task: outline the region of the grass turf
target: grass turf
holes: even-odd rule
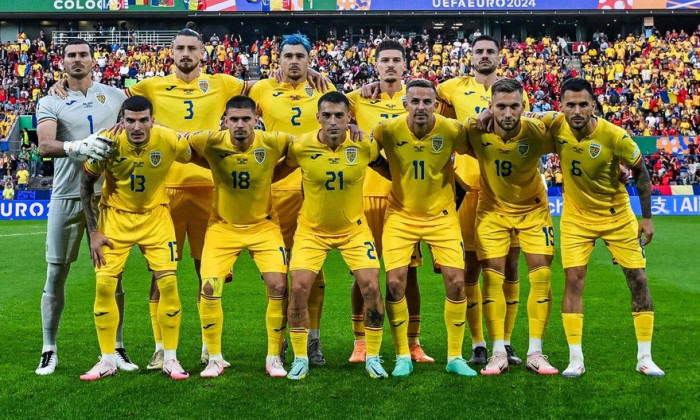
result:
[[[59,366],[55,374],[45,378],[34,374],[41,348],[40,296],[45,279],[44,244],[45,222],[0,222],[0,240],[6,261],[0,268],[0,418],[87,417],[197,418],[225,416],[251,418],[479,418],[488,417],[537,418],[587,417],[606,418],[699,418],[697,394],[700,375],[695,354],[700,328],[698,310],[700,279],[693,257],[698,251],[694,241],[700,221],[698,217],[658,217],[654,219],[656,235],[647,250],[649,282],[656,309],[654,359],[667,374],[665,378],[647,378],[635,371],[636,344],[630,311],[630,296],[620,268],[613,266],[608,252],[600,241],[589,266],[585,296],[584,347],[587,371],[583,378],[539,377],[519,366],[498,377],[463,378],[445,374],[446,342],[443,314],[444,287],[427,263],[419,272],[422,297],[422,342],[427,352],[436,358],[435,365],[416,365],[410,378],[373,381],[364,373],[364,366],[346,362],[352,348],[349,295],[351,279],[338,253],[332,252],[325,266],[327,285],[321,336],[328,365],[312,369],[308,378],[298,383],[264,376],[266,341],[264,326],[265,296],[263,284],[249,256],[244,254],[236,265],[234,283],[226,285],[223,300],[225,315],[223,350],[232,367],[221,377],[211,381],[199,378],[200,331],[195,300],[197,289],[191,258],[179,264],[179,283],[184,315],[178,357],[193,377],[179,383],[144,369],[154,349],[147,305],[150,277],[140,252],[134,251],[128,261],[124,278],[126,293],[125,340],[131,359],[143,369],[135,373],[120,372],[116,377],[90,383],[81,382],[77,377],[93,366],[99,353],[92,315],[94,277],[86,246],[82,247],[79,260],[73,264],[67,286],[66,303],[58,339]],[[560,316],[564,274],[557,256],[553,264],[554,307],[544,349],[553,365],[563,371],[569,359]],[[521,259],[521,303],[512,343],[523,358],[527,348],[527,269]],[[393,369],[393,348],[387,324],[382,351],[387,371]],[[464,354],[468,358],[470,343],[467,331]]]

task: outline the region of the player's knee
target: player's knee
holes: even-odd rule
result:
[[[294,279],[292,283],[290,291],[293,299],[303,299],[307,302],[310,291],[310,285],[307,281],[303,281],[298,279]]]
[[[405,292],[405,283],[401,279],[397,278],[391,278],[387,277],[386,285],[387,293],[387,299],[391,301],[399,301],[404,296]]]
[[[269,282],[267,286],[269,296],[284,296],[287,292],[287,285],[285,279],[280,279],[276,281]]]
[[[225,277],[220,277],[218,278],[214,277],[212,278],[208,278],[202,279],[201,289],[201,293],[204,297],[212,299],[215,298],[221,298],[223,290],[223,286],[225,282]]]

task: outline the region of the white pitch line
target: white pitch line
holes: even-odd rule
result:
[[[42,234],[46,234],[46,231],[41,231],[43,232],[31,232],[23,233],[5,234],[0,234],[0,237],[9,237],[16,236],[31,235]]]

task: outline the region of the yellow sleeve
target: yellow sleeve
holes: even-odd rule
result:
[[[89,159],[85,161],[83,168],[84,172],[93,177],[99,177],[102,172],[104,172],[106,164],[106,161],[97,161],[93,159]]]
[[[258,81],[251,87],[248,93],[248,96],[256,103],[257,113],[259,115],[263,114],[260,107],[260,103],[261,91],[263,88],[262,86],[264,82],[262,81]]]
[[[369,161],[370,163],[375,161],[379,156],[379,147],[377,142],[370,136],[365,135],[364,137],[363,135],[363,141],[368,141],[370,146],[370,154]]]
[[[531,112],[527,113],[527,117],[535,118],[541,121],[549,131],[551,128],[556,118],[560,113],[553,111],[549,111],[547,112],[536,112],[538,113]]]
[[[638,146],[628,134],[624,134],[621,138],[617,140],[615,144],[614,155],[620,158],[620,161],[629,167],[633,167],[637,165],[642,158],[640,150]]]
[[[246,83],[232,76],[228,75],[222,75],[226,90],[229,94],[230,97],[241,95],[245,93]]]
[[[131,97],[137,95],[142,96],[149,97],[150,88],[150,83],[149,79],[145,79],[125,89],[127,96]]]
[[[184,136],[190,147],[200,156],[204,156],[205,149],[209,138],[213,132],[208,130],[203,130],[190,133]]]
[[[527,91],[523,91],[524,109],[527,113],[528,112],[531,110],[530,103],[528,96]]]
[[[383,146],[382,141],[383,143],[382,134],[381,135],[383,126],[382,122],[379,122],[375,127],[372,132],[371,135],[371,139],[372,139],[377,142],[378,146],[379,149],[383,148]]]
[[[284,156],[288,153],[289,147],[294,138],[292,135],[285,133],[280,132],[276,132],[277,147],[280,154],[280,156]]]
[[[468,139],[468,132],[465,125],[460,123],[456,123],[459,125],[458,130],[458,135],[455,141],[455,149],[456,153],[461,154],[467,154],[471,148]]]
[[[289,145],[287,153],[285,158],[283,162],[288,166],[292,168],[295,168],[299,166],[295,151],[297,142],[293,141],[289,144]]]
[[[190,146],[187,139],[180,135],[180,134],[176,132],[174,133],[175,139],[175,161],[182,163],[188,163],[191,159],[192,154]]]

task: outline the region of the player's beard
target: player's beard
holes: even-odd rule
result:
[[[77,73],[73,70],[72,69],[68,70],[67,71],[68,76],[74,79],[82,80],[83,79],[87,77],[91,77],[92,75],[91,67],[85,66],[84,68],[85,72],[83,73],[77,72]],[[82,71],[83,69],[79,70]]]
[[[477,73],[484,75],[489,75],[495,72],[496,70],[496,66],[492,64],[487,67],[478,65],[476,69]]]
[[[196,70],[197,68],[197,63],[194,59],[189,62],[180,62],[176,63],[176,66],[181,73],[185,74],[189,74]]]
[[[382,79],[384,82],[392,84],[398,81],[398,77],[394,76],[388,76],[390,77],[382,78]]]
[[[580,116],[581,120],[579,121],[575,121],[573,117],[568,121],[567,121],[571,129],[572,128],[578,130],[580,130],[587,126],[590,121],[591,117],[590,115],[588,116]]]
[[[513,119],[507,122],[505,121],[498,120],[496,119],[495,121],[499,126],[502,129],[507,132],[509,132],[516,128],[518,123],[518,119]]]

